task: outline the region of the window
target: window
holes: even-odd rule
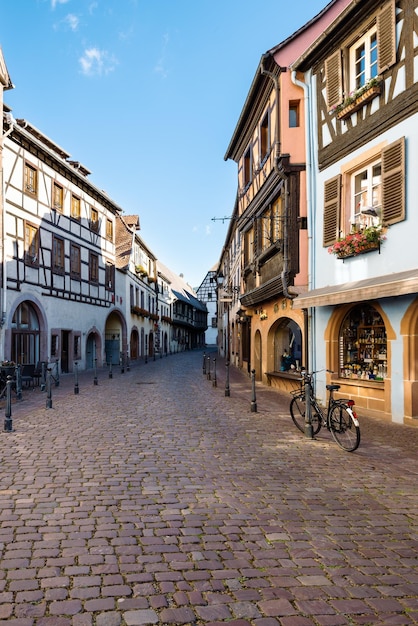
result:
[[[346,172],[326,181],[324,185],[324,207],[323,246],[330,246],[340,237],[348,234],[353,227],[357,229],[381,224],[385,226],[405,220],[405,139],[401,139],[383,148],[381,152],[371,158],[362,166]]]
[[[64,240],[58,237],[54,236],[52,242],[53,246],[52,251],[52,262],[53,272],[59,274],[64,274],[65,267],[64,250]]]
[[[334,52],[325,60],[326,94],[327,106],[330,110],[342,103],[344,99],[349,93],[362,87],[371,79],[377,77],[396,62],[396,27],[395,0],[389,0],[375,14],[374,23],[370,25],[368,29],[364,29],[361,38],[357,38],[355,42],[347,42],[347,46]],[[343,83],[343,65],[345,78]]]
[[[24,191],[29,194],[33,195],[37,195],[37,186],[38,182],[37,177],[37,171],[34,167],[27,163],[25,163],[24,172]]]
[[[216,317],[212,317],[211,320],[211,327],[213,328],[217,328],[217,319]]]
[[[289,104],[289,127],[292,128],[299,127],[300,123],[299,118],[299,101],[290,101]]]
[[[81,279],[81,255],[80,246],[72,243],[71,245],[70,260],[70,267],[71,277],[77,279]]]
[[[246,268],[253,260],[254,256],[254,230],[252,227],[249,231],[245,232],[244,237],[244,264]]]
[[[63,210],[63,187],[55,182],[53,182],[52,197],[52,208],[60,212],[64,211]]]
[[[349,49],[349,64],[351,73],[350,78],[350,91],[356,90],[363,86],[372,78],[378,76],[378,58],[377,35],[376,26],[368,32],[353,46]]]
[[[366,166],[358,172],[354,172],[351,177],[352,183],[351,196],[353,199],[351,218],[351,223],[357,227],[377,226],[381,221],[381,161]]]
[[[98,232],[99,230],[99,215],[97,210],[92,207],[91,209],[90,218],[90,227],[92,231]]]
[[[260,130],[260,155],[261,163],[265,163],[264,162],[269,152],[270,148],[269,125],[269,113],[267,112],[263,119],[261,123]]]
[[[99,279],[98,263],[99,265],[98,255],[94,253],[90,253],[89,256],[89,278],[90,282],[94,283],[98,283]]]
[[[105,267],[105,284],[106,290],[110,291],[114,291],[115,271],[115,266],[111,264],[107,263]]]
[[[109,241],[113,241],[113,223],[111,219],[107,219],[106,224],[106,237]]]
[[[243,159],[243,185],[245,189],[250,183],[252,179],[252,151],[250,146],[245,153]]]
[[[38,265],[39,263],[38,257],[39,253],[39,228],[27,222],[25,224],[25,263],[31,265]]]
[[[73,219],[80,220],[81,212],[81,205],[80,198],[77,198],[79,197],[73,195],[71,198],[71,216]]]

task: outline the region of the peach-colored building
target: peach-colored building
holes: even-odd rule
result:
[[[351,0],[336,0],[294,34],[262,56],[243,108],[225,155],[225,160],[232,159],[237,163],[238,173],[237,207],[234,228],[239,235],[239,246],[236,237],[229,237],[223,250],[219,270],[224,275],[226,284],[236,283],[234,264],[237,246],[240,252],[239,307],[231,308],[234,298],[219,300],[218,314],[224,325],[227,319],[228,329],[221,334],[227,338],[230,360],[248,371],[255,370],[256,379],[285,389],[295,377],[294,370],[307,363],[306,322],[303,311],[293,309],[293,300],[300,293],[306,290],[308,282],[307,187],[306,167],[308,159],[305,146],[305,92],[296,75],[289,70],[290,64],[301,55]]]

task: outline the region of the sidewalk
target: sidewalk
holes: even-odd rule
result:
[[[217,386],[203,374],[203,352],[187,352],[132,366],[129,372],[114,368],[111,380],[106,369],[98,370],[98,386],[93,384],[93,372],[79,373],[79,394],[74,394],[74,375],[62,375],[59,387],[52,389],[52,408],[46,408],[46,394],[37,389],[24,392],[24,401],[12,403],[13,431],[0,434],[0,625],[19,626],[130,626],[157,625],[307,626],[402,625],[418,624],[418,429],[361,418],[361,447],[353,454],[343,452],[325,432],[312,441],[296,430],[289,416],[289,397],[256,384],[257,412],[251,411],[251,379],[230,367],[230,397],[225,396],[225,364],[217,357]]]

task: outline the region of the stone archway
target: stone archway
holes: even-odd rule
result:
[[[404,370],[403,374],[404,384],[404,413],[406,418],[418,419],[418,299],[417,297],[408,308],[401,322],[401,333],[403,341],[403,353],[404,357],[403,362]]]

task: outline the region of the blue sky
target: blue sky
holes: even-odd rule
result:
[[[90,180],[105,191],[126,213],[140,215],[140,235],[155,255],[175,273],[180,274],[194,287],[198,287],[209,269],[218,262],[229,223],[211,219],[231,215],[237,188],[236,163],[224,161],[224,156],[262,54],[286,38],[314,16],[327,4],[327,0],[277,0],[261,9],[254,0],[18,0],[12,2],[3,0],[3,17],[0,27],[0,43],[15,90],[5,93],[5,102],[12,107],[14,117],[26,119],[92,171]]]

